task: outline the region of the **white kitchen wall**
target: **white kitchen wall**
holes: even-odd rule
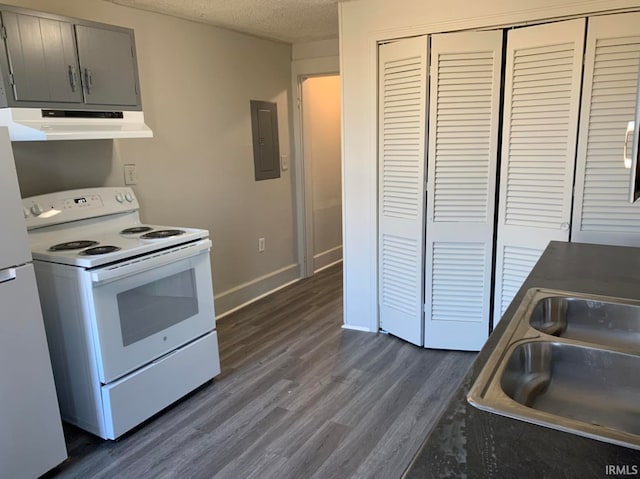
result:
[[[341,123],[340,100],[340,76],[334,75],[307,78],[302,84],[303,114],[304,162],[311,170],[313,241],[314,271],[342,259],[342,201],[341,178]]]
[[[294,44],[292,47],[292,59],[295,60],[324,57],[339,56],[339,42],[337,38],[333,39],[316,41]]]
[[[139,183],[134,188],[140,201],[143,220],[151,223],[205,228],[210,230],[213,242],[212,266],[217,313],[222,313],[299,277],[296,253],[292,170],[283,171],[280,179],[254,182],[249,99],[278,102],[280,153],[291,155],[290,120],[291,84],[291,46],[172,17],[120,6],[98,0],[8,0],[9,4],[100,22],[133,28],[135,33],[145,120],[154,132],[154,139],[139,139],[36,143],[13,143],[22,195],[27,196],[68,188],[123,185],[123,164],[137,164]],[[258,253],[258,237],[266,238],[266,252]]]
[[[377,90],[376,75],[378,42],[415,35],[492,27],[621,9],[640,8],[640,0],[586,0],[567,2],[551,0],[451,0],[444,2],[437,0],[358,0],[340,3],[340,55],[343,103],[343,192],[344,234],[343,249],[345,258],[344,275],[344,320],[346,328],[374,331],[378,329],[377,306],[377,179],[376,126]]]

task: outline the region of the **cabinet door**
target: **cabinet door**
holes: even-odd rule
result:
[[[489,332],[494,225],[502,60],[502,31],[443,34],[432,36],[430,86],[426,248],[425,261],[426,286],[425,297],[425,346],[434,348],[479,350],[487,339]]]
[[[569,235],[578,121],[585,26],[585,19],[574,20],[512,30],[508,36],[506,59],[504,110],[495,282],[494,323],[498,321],[550,240],[569,241]]]
[[[118,29],[109,29],[77,25],[75,26],[85,103],[93,105],[135,106],[139,104],[138,97],[135,51],[132,32]]]
[[[2,15],[9,66],[12,76],[12,86],[15,101],[43,102],[80,103],[82,99],[79,82],[74,38],[72,24],[34,16],[3,11]]]
[[[417,37],[379,46],[379,140],[378,164],[379,172],[379,245],[378,250],[380,327],[390,333],[417,345],[422,345],[423,337],[422,327],[424,223],[425,151],[427,88],[428,37]]]
[[[576,172],[576,181],[572,233],[572,241],[636,246],[640,245],[640,206],[629,203],[629,170],[623,166],[623,147],[627,122],[634,120],[635,104],[640,56],[640,13],[623,14],[589,18],[585,58],[584,82]]]

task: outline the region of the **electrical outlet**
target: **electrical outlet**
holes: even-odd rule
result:
[[[282,154],[281,157],[281,167],[282,171],[287,171],[289,168],[289,160],[288,155],[284,154]]]
[[[258,239],[258,251],[260,252],[264,252],[265,250],[265,239],[266,238],[262,237]]]
[[[136,185],[138,181],[137,165],[133,164],[125,164],[124,169],[125,185]]]

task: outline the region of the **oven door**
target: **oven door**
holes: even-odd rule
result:
[[[206,239],[119,263],[94,271],[90,271],[93,314],[95,320],[92,325],[101,382],[106,384],[138,368],[215,329],[213,294],[209,256],[211,241]]]

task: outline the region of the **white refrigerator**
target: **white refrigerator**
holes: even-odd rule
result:
[[[0,478],[36,478],[66,460],[67,454],[35,278],[11,144],[6,127],[0,127]]]

